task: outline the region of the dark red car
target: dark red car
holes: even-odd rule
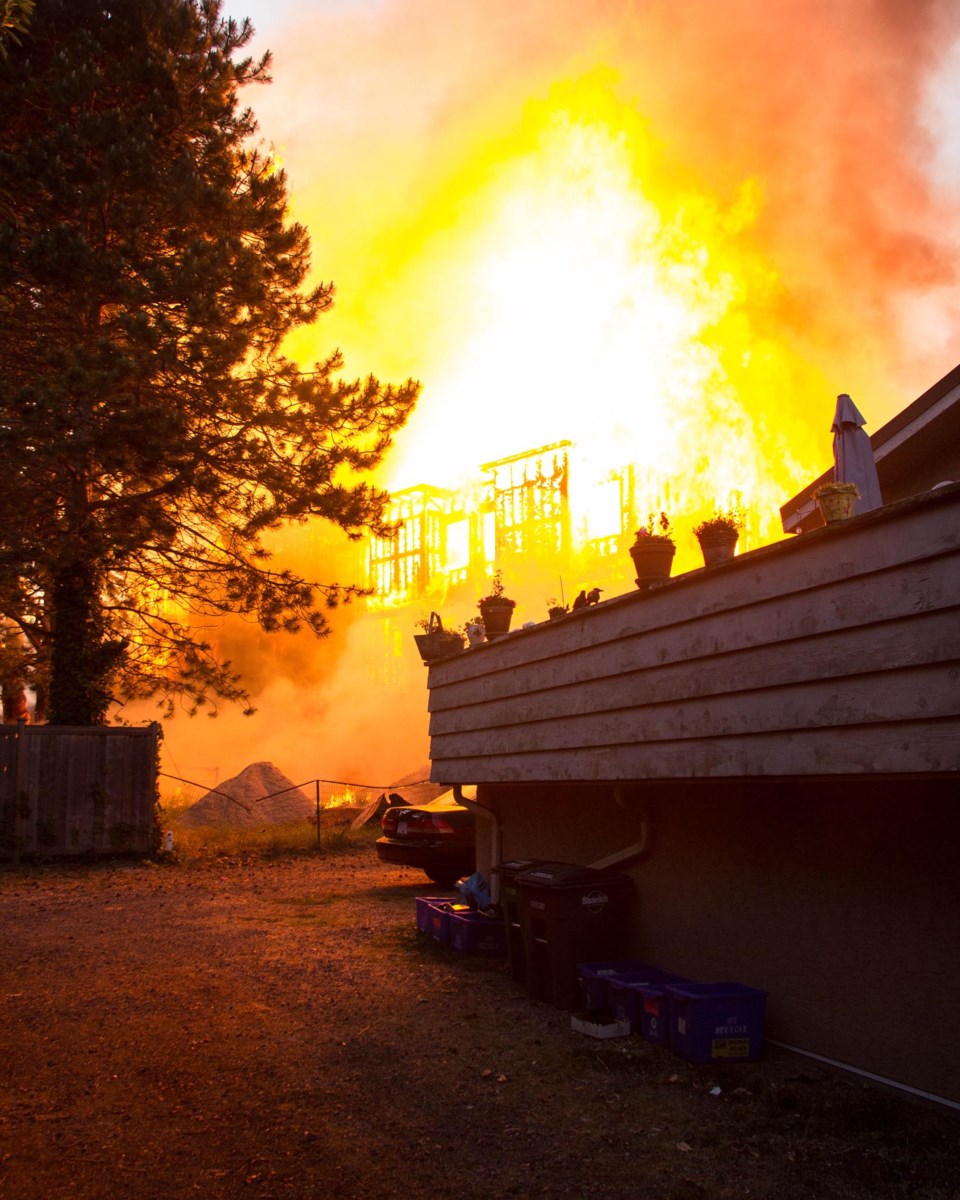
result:
[[[473,813],[455,800],[453,792],[447,791],[433,801],[413,806],[399,805],[388,808],[381,818],[382,835],[376,842],[378,857],[385,863],[422,869],[431,881],[442,887],[451,887],[458,879],[475,872],[475,826]]]

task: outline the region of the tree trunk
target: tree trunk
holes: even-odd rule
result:
[[[52,594],[54,615],[49,704],[50,724],[87,726],[104,724],[111,697],[109,683],[117,658],[117,644],[104,641],[99,572],[91,563],[77,562],[60,568],[53,577]]]
[[[19,634],[11,627],[7,627],[0,652],[0,695],[2,695],[2,721],[6,724],[14,724],[27,717],[26,676],[24,663],[25,659],[22,642]]]

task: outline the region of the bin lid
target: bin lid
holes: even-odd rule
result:
[[[670,983],[666,985],[671,995],[678,999],[689,1000],[711,1000],[726,1001],[762,997],[766,997],[769,993],[765,990],[730,981],[715,982],[683,981]]]
[[[504,874],[513,875],[537,865],[537,860],[519,859],[505,861],[494,866],[492,869],[495,874]]]
[[[516,877],[518,885],[523,886],[553,888],[557,889],[574,887],[608,885],[630,883],[629,877],[617,872],[567,863],[543,862],[523,871]]]

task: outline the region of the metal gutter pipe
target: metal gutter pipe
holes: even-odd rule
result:
[[[492,852],[492,861],[494,865],[500,862],[500,821],[496,813],[491,810],[464,796],[461,784],[454,784],[452,789],[456,801],[479,817],[481,816],[491,824]],[[493,873],[489,883],[491,899],[494,904],[499,903],[499,876]]]
[[[652,838],[650,826],[650,819],[645,815],[641,815],[640,821],[641,829],[640,841],[626,847],[588,865],[596,869],[603,869],[616,866],[623,867],[640,861],[648,854],[651,844]],[[616,783],[613,790],[615,802],[622,808],[627,808],[620,785]]]

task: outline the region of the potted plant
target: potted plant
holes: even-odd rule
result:
[[[550,620],[555,620],[560,618],[567,614],[568,610],[567,606],[559,603],[554,597],[547,600],[548,616]]]
[[[639,588],[644,589],[669,578],[676,549],[669,518],[664,511],[658,515],[651,512],[645,525],[636,531],[635,543],[629,548],[636,572],[636,583]]]
[[[499,569],[494,573],[490,593],[478,601],[486,635],[489,640],[506,635],[509,630],[516,602],[505,595],[502,580],[502,573]]]
[[[705,566],[711,566],[731,559],[735,553],[740,530],[744,524],[744,513],[737,504],[722,510],[718,509],[713,517],[703,521],[694,528],[694,533],[700,544]]]
[[[851,482],[834,482],[821,485],[813,494],[824,520],[827,524],[853,517],[855,504],[860,495],[856,484]]]
[[[452,630],[444,630],[439,614],[431,612],[429,619],[422,619],[417,622],[417,627],[423,631],[414,637],[423,662],[429,664],[463,650],[464,635]]]

